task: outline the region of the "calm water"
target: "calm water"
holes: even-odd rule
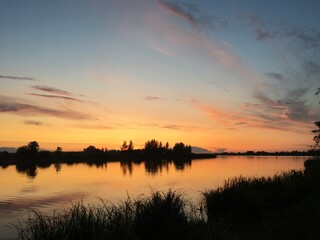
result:
[[[133,163],[124,164],[119,162],[108,163],[100,166],[81,164],[73,165],[61,164],[28,169],[22,167],[10,166],[4,169],[0,168],[0,239],[13,239],[15,235],[14,229],[9,224],[16,222],[17,218],[22,219],[27,216],[27,209],[36,208],[49,213],[56,209],[62,209],[70,206],[70,202],[83,199],[87,203],[98,203],[100,198],[114,202],[125,199],[129,195],[134,198],[140,194],[150,194],[151,188],[166,192],[169,188],[182,190],[195,202],[199,201],[202,190],[215,188],[223,184],[224,180],[237,176],[269,176],[282,171],[294,169],[303,169],[303,163],[309,157],[260,157],[231,156],[227,157],[219,157],[215,159],[195,160],[186,163],[174,162],[159,164],[152,163],[147,164],[143,162],[139,164]]]

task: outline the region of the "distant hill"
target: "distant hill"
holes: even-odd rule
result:
[[[198,154],[207,153],[213,153],[208,150],[204,148],[194,146],[190,147],[192,148],[192,153]]]
[[[0,147],[0,152],[6,151],[10,153],[15,153],[17,149],[18,148],[10,147]]]

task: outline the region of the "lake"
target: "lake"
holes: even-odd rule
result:
[[[195,160],[184,162],[163,162],[159,164],[153,161],[137,163],[130,161],[125,163],[111,162],[100,165],[77,164],[71,165],[66,164],[45,166],[34,168],[27,168],[19,166],[10,166],[0,169],[0,239],[15,239],[15,231],[11,224],[16,223],[18,218],[22,219],[27,217],[27,210],[36,208],[49,213],[61,209],[69,207],[71,203],[82,199],[85,203],[98,203],[101,199],[116,203],[120,200],[126,199],[128,195],[133,198],[143,194],[149,195],[153,189],[164,191],[171,189],[182,191],[195,202],[200,201],[202,191],[220,186],[229,178],[240,176],[271,176],[277,173],[293,169],[303,169],[304,161],[310,157],[283,156],[279,157],[269,156],[220,156],[214,159]]]

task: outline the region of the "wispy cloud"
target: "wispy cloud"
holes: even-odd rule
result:
[[[284,77],[281,73],[267,72],[266,75],[271,78],[276,80],[281,81],[285,78]]]
[[[239,122],[245,122],[245,118],[239,116],[242,116],[240,115],[235,112],[228,111],[213,107],[202,104],[201,105],[197,105],[195,106],[196,108],[204,113],[212,119],[218,124],[221,126],[226,127],[234,125]]]
[[[257,92],[255,97],[259,100],[265,111],[264,112],[269,114],[256,113],[256,115],[263,119],[267,121],[271,121],[280,120],[284,121],[288,124],[292,124],[292,122],[299,123],[309,124],[311,123],[320,116],[313,111],[308,105],[306,100],[301,98],[307,93],[307,89],[301,88],[302,89],[289,90],[284,98],[275,100],[272,100],[271,98],[260,92]],[[272,124],[272,122],[269,123]]]
[[[52,95],[43,94],[29,93],[25,93],[28,95],[42,97],[47,98],[60,99],[73,101],[82,102],[86,102],[86,101],[79,99],[71,97],[64,96]]]
[[[271,38],[270,33],[267,31],[261,28],[257,27],[255,31],[256,39],[259,40],[264,40],[270,38]]]
[[[0,94],[0,113],[14,114],[26,116],[31,116],[42,115],[61,118],[74,120],[89,119],[93,119],[93,117],[87,114],[71,110],[71,109],[64,108],[66,109],[56,109],[48,108],[32,104],[22,103],[18,100],[14,98],[2,96]]]
[[[220,17],[216,17],[211,15],[204,12],[199,9],[198,5],[191,3],[180,3],[176,1],[174,2],[170,1],[158,0],[159,5],[167,12],[176,16],[184,20],[189,23],[192,27],[196,27],[201,29],[204,30],[210,30],[227,26],[228,23],[226,19]]]
[[[24,121],[24,124],[29,125],[41,126],[44,125],[43,122],[31,120],[28,120]]]
[[[48,86],[43,86],[35,85],[30,87],[33,88],[33,89],[42,91],[52,93],[63,95],[67,96],[72,95],[70,92],[63,90]]]
[[[190,24],[194,26],[198,25],[197,24],[195,18],[192,13],[186,9],[183,8],[178,2],[172,3],[166,2],[162,0],[158,0],[158,2],[163,9],[164,9],[172,14],[173,14],[185,20]]]
[[[160,46],[159,44],[153,43],[150,47],[157,52],[170,57],[176,57],[173,52],[169,50],[164,47]]]
[[[309,105],[312,104],[305,101],[306,97],[301,96],[309,93],[309,97],[312,90],[318,86],[320,74],[320,28],[313,28],[302,25],[298,25],[280,22],[275,22],[271,20],[264,19],[260,16],[254,16],[247,19],[253,30],[257,40],[269,43],[272,49],[278,49],[274,52],[276,55],[277,66],[277,71],[272,71],[265,73],[268,78],[274,80],[278,81],[276,87],[270,85],[272,92],[269,97],[258,92],[255,97],[265,109],[272,109],[276,106],[279,111],[280,107],[282,110],[281,116],[290,120],[295,121],[301,120],[306,122],[311,120],[312,111]],[[294,89],[295,93],[290,92],[288,89]],[[298,96],[293,96],[296,94],[301,94]]]
[[[169,129],[174,130],[191,130],[192,127],[183,125],[173,124],[168,124],[159,126],[161,128]]]
[[[236,122],[235,125],[246,125],[246,122]]]
[[[161,100],[162,101],[166,99],[160,97],[154,96],[147,96],[143,98],[144,100],[151,101],[156,101]]]
[[[303,62],[302,67],[304,71],[307,78],[312,76],[320,74],[320,59],[316,60],[308,59]]]
[[[127,124],[135,126],[153,128],[166,129],[184,131],[189,131],[203,129],[208,129],[208,127],[202,126],[187,125],[181,124],[169,124],[151,123],[141,123],[135,122]]]
[[[116,128],[106,125],[97,124],[93,125],[83,124],[77,124],[79,125],[74,125],[74,127],[82,129],[100,130],[111,130]]]
[[[318,29],[306,28],[302,28],[294,26],[294,27],[289,28],[283,35],[279,34],[279,36],[283,37],[284,36],[289,36],[294,37],[304,44],[304,46],[308,46],[313,48],[318,47],[320,46],[320,32]]]
[[[253,103],[246,103],[242,104],[242,107],[245,109],[251,109],[262,108],[261,104]]]
[[[205,105],[195,105],[196,108],[200,110],[212,119],[218,127],[230,130],[236,130],[240,128],[247,127],[270,129],[285,131],[305,132],[312,124],[315,120],[320,118],[320,114],[316,113],[308,106],[308,102],[303,99],[308,90],[302,88],[288,91],[284,98],[280,99],[274,100],[262,92],[258,92],[254,95],[258,103],[248,103],[242,104],[243,108],[236,111],[228,111]]]
[[[254,26],[255,36],[257,40],[267,40],[277,38],[288,38],[288,37],[296,39],[299,42],[305,47],[316,48],[320,46],[320,30],[315,28],[294,25],[283,23],[275,23],[270,21],[266,21],[260,17],[256,16],[251,16],[248,21]]]
[[[0,78],[14,80],[20,80],[31,81],[35,81],[35,79],[30,77],[13,76],[5,75],[0,75]]]
[[[199,54],[208,59],[213,65],[222,67],[223,69],[236,75],[239,80],[245,80],[253,83],[262,82],[261,78],[253,71],[246,66],[239,56],[233,53],[230,48],[226,46],[223,43],[214,41],[207,36],[196,31],[188,31],[178,25],[166,20],[161,15],[159,21],[154,22],[150,16],[148,20],[151,24],[150,29],[152,29],[154,35],[159,36],[160,32],[162,37],[153,39],[151,45],[156,44],[160,41],[174,51],[174,54],[182,54],[180,50],[183,49],[186,54]],[[176,51],[173,49],[181,49]]]

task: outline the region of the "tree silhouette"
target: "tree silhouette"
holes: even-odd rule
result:
[[[167,142],[166,141],[165,148],[168,152],[169,147],[169,143]]]
[[[153,139],[149,141],[148,140],[145,144],[145,146],[144,150],[146,154],[151,155],[156,155],[161,154],[161,153],[164,149],[162,147],[162,143],[157,141],[158,140]]]
[[[83,149],[84,152],[86,157],[92,158],[95,159],[102,158],[104,154],[104,152],[100,149],[99,149],[92,145],[88,146],[88,147]]]
[[[28,146],[28,148],[32,154],[34,154],[38,153],[39,149],[39,145],[37,141],[31,141],[33,142],[29,142],[27,148]]]
[[[96,152],[98,149],[94,146],[91,145],[86,148],[84,148],[84,152],[88,154],[92,154]]]
[[[314,144],[313,148],[316,150],[320,150],[320,121],[318,121],[314,122],[314,123],[317,128],[317,129],[311,131],[314,133],[314,137],[313,140],[315,144]],[[320,88],[318,88],[316,94],[316,95],[320,94]]]
[[[62,148],[59,146],[57,147],[55,152],[57,153],[61,153],[62,152]]]
[[[19,157],[35,157],[39,151],[39,145],[37,141],[30,141],[27,146],[22,146],[18,148],[16,152]]]
[[[127,150],[129,151],[133,151],[134,148],[132,140],[130,140]]]
[[[191,154],[191,146],[189,145],[190,146],[183,144],[185,143],[179,142],[181,143],[176,143],[173,148],[173,154],[180,155]]]
[[[125,140],[120,148],[122,152],[123,151],[127,151],[128,149],[127,141]]]

